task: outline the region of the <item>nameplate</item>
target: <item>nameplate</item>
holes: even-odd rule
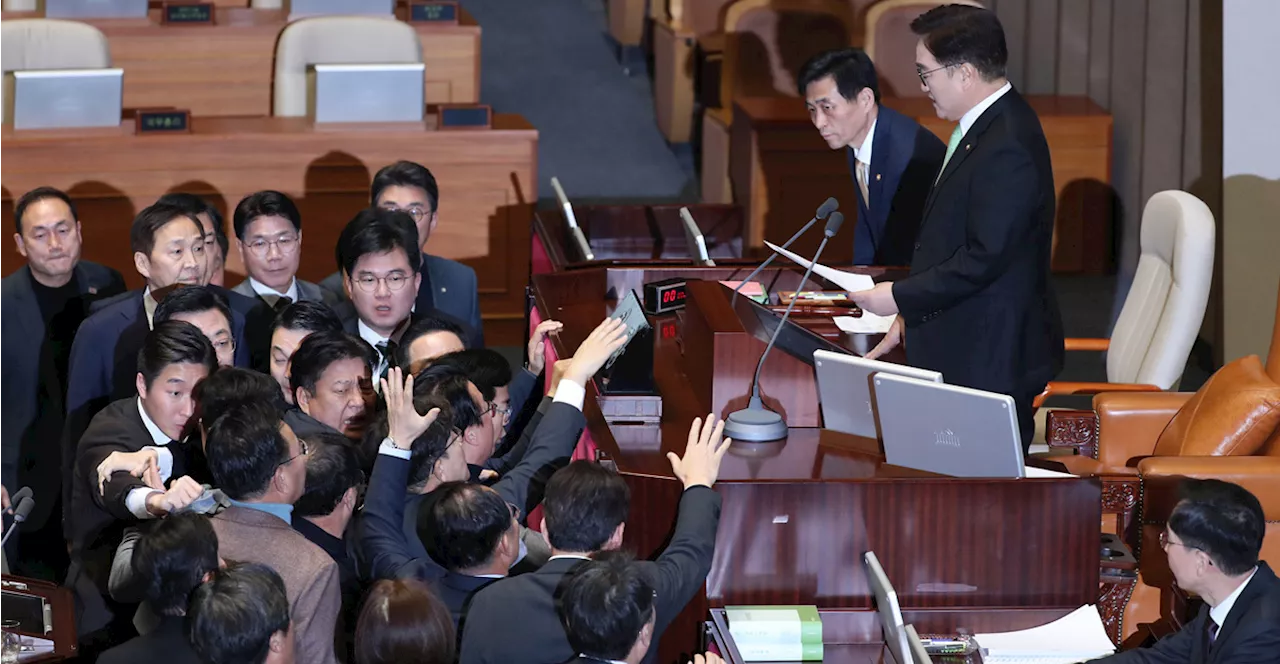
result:
[[[456,1],[420,1],[410,3],[408,17],[409,23],[425,23],[451,25],[457,25],[459,21],[459,7]]]
[[[438,128],[442,130],[464,130],[487,129],[491,128],[492,116],[491,106],[480,104],[442,104],[437,107],[438,119]]]
[[[215,5],[211,2],[165,2],[162,8],[161,23],[167,25],[215,25]]]
[[[187,133],[191,132],[190,123],[190,111],[175,109],[141,109],[136,111],[135,121],[137,134],[166,134]]]

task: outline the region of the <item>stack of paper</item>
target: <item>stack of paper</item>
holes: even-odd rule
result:
[[[810,605],[795,606],[740,606],[726,607],[729,630],[743,661],[750,662],[765,661],[819,661],[823,659],[822,624],[816,606]]]
[[[847,292],[855,292],[868,290],[874,287],[874,282],[869,275],[849,273],[820,264],[814,264],[794,253],[767,242],[770,249],[789,259],[806,269],[813,264],[813,273],[826,279]],[[834,317],[834,321],[843,332],[861,334],[882,334],[888,331],[895,316],[880,316],[864,310],[861,317],[843,316]]]
[[[1114,646],[1107,634],[1096,606],[1086,605],[1052,623],[1020,631],[994,634],[977,634],[975,639],[983,652],[983,661],[987,664],[1015,664],[1021,662],[1034,662],[1038,664],[1069,664],[1086,661],[1115,653]]]

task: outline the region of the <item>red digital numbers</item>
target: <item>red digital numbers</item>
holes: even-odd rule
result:
[[[674,288],[662,292],[661,298],[662,304],[671,304],[686,299],[686,291],[682,288]]]

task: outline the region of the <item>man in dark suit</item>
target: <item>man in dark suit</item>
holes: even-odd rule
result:
[[[206,269],[203,283],[221,287],[225,286],[225,262],[229,246],[228,239],[225,232],[223,216],[218,209],[203,197],[193,194],[181,192],[173,192],[160,197],[156,202],[160,204],[171,205],[179,208],[199,223],[204,234],[206,261]]]
[[[70,197],[55,188],[41,187],[24,194],[15,205],[15,244],[28,263],[0,281],[0,302],[4,312],[0,366],[4,367],[0,401],[0,439],[3,476],[0,482],[8,488],[31,487],[35,501],[34,510],[20,527],[21,535],[9,541],[10,559],[35,564],[36,568],[23,564],[27,574],[55,580],[66,576],[66,550],[59,519],[49,519],[52,514],[61,515],[62,453],[60,442],[63,427],[70,351],[73,339],[94,301],[124,292],[123,278],[115,270],[81,259],[81,225]]]
[[[129,291],[110,300],[100,302],[81,326],[72,345],[68,371],[66,410],[67,419],[63,433],[64,478],[70,475],[71,453],[92,417],[110,402],[134,393],[137,354],[152,324],[158,303],[153,293],[175,284],[203,285],[207,276],[206,238],[201,225],[180,207],[157,203],[141,211],[134,220],[130,233],[135,265],[148,284],[144,289]],[[249,346],[245,338],[249,320],[257,317],[258,301],[223,290],[231,309],[236,365],[249,366]]]
[[[159,624],[154,630],[107,651],[97,661],[102,664],[152,664],[160,654],[167,664],[201,664],[187,637],[184,622],[189,595],[203,582],[205,575],[219,569],[218,542],[211,524],[205,516],[193,513],[180,513],[155,522],[152,528],[141,537],[135,546],[131,562],[135,576],[144,579],[144,594],[149,607],[161,616]]]
[[[1176,633],[1157,642],[1153,647],[1128,651],[1097,661],[1109,664],[1274,664],[1280,656],[1280,580],[1266,562],[1258,561],[1267,523],[1260,501],[1243,487],[1218,480],[1186,480],[1181,501],[1175,506],[1160,540],[1178,587],[1205,600],[1197,616]]]
[[[343,324],[334,311],[327,306],[317,302],[304,301],[295,303],[289,306],[274,319],[270,338],[268,370],[267,371],[279,384],[287,402],[293,404],[294,398],[290,387],[289,366],[291,358],[301,344],[310,334],[321,331],[339,332],[343,331]]]
[[[619,548],[629,507],[629,486],[614,472],[593,462],[576,461],[553,475],[546,489],[544,531],[554,555],[540,570],[495,582],[473,595],[463,630],[461,653],[462,664],[527,661],[527,653],[537,653],[541,661],[565,661],[578,654],[570,643],[556,612],[557,589],[564,580],[595,553]],[[655,561],[639,563],[657,595],[653,642],[659,642],[663,631],[704,583],[712,563],[721,498],[712,488],[729,441],[721,437],[723,425],[710,416],[705,423],[694,419],[683,459],[670,454],[673,472],[685,487],[671,541]],[[646,660],[655,659],[657,648],[650,648]],[[504,634],[506,638],[494,639],[494,634]]]
[[[910,263],[925,201],[943,161],[945,146],[937,137],[912,119],[888,108],[881,107],[876,70],[869,57],[861,49],[851,48],[820,53],[805,64],[799,76],[799,88],[814,124],[832,149],[846,148],[858,202],[858,222],[854,229],[854,263],[861,265],[906,265]]]
[[[421,251],[421,282],[416,286],[415,312],[439,311],[463,323],[467,329],[471,347],[484,346],[476,273],[473,269],[461,263],[427,253],[428,241],[438,222],[439,189],[435,179],[428,169],[414,162],[400,161],[383,168],[374,176],[371,187],[371,205],[379,208],[404,211],[414,220]],[[321,282],[321,286],[344,298],[349,297],[343,286],[344,279],[339,271]]]
[[[367,400],[370,394],[370,363],[374,353],[364,342],[350,333],[323,331],[308,335],[291,357],[290,377],[294,407],[285,413],[284,419],[299,437],[306,438],[314,434],[337,433],[359,438],[367,411],[372,405]]]
[[[79,442],[73,467],[67,523],[72,563],[66,584],[76,590],[79,613],[77,625],[83,636],[105,629],[107,633],[90,637],[91,644],[101,636],[116,643],[131,630],[132,611],[122,611],[105,597],[112,558],[126,527],[185,507],[201,494],[202,487],[186,474],[186,452],[179,440],[194,410],[192,391],[217,365],[211,342],[193,325],[180,321],[168,321],[149,333],[138,356],[135,376],[136,396],[116,401],[97,414]],[[104,469],[137,467],[120,461],[122,457],[136,457],[143,453],[151,455],[144,472]]]
[[[316,284],[295,278],[302,250],[302,219],[296,206],[290,198],[281,192],[268,190],[254,193],[239,202],[233,214],[233,224],[238,246],[248,277],[231,290],[249,297],[260,298],[270,307],[279,312],[295,301],[315,301],[333,304],[338,300],[335,295]]]
[[[947,158],[927,201],[909,276],[896,282],[881,282],[873,289],[851,294],[856,304],[880,316],[898,314],[884,340],[866,356],[875,358],[904,341],[909,364],[942,372],[945,382],[1008,395],[1014,399],[1024,450],[1028,449],[1034,430],[1032,400],[1061,369],[1064,352],[1061,318],[1049,274],[1055,198],[1049,151],[1037,115],[1004,77],[1007,52],[1003,31],[994,12],[969,5],[943,5],[923,14],[911,24],[921,38],[916,48],[918,73],[941,118],[959,121],[948,145]]]

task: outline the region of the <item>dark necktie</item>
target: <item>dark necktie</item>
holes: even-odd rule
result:
[[[397,349],[396,341],[388,340],[375,345],[375,349],[380,353],[380,358],[374,378],[375,383],[385,376],[390,367],[395,365],[395,356]]]
[[[292,299],[286,296],[279,296],[276,300],[273,306],[275,313],[278,314],[282,312],[293,303]]]
[[[1208,643],[1212,648],[1219,630],[1219,625],[1210,617],[1208,621],[1207,629],[1208,633]]]

